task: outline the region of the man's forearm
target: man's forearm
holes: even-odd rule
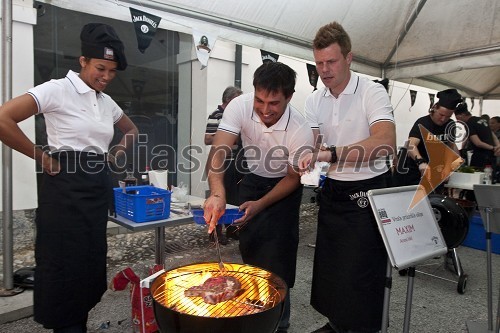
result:
[[[208,181],[211,195],[219,196],[225,199],[224,176],[224,164],[225,158],[223,149],[218,149],[212,148],[209,154],[207,163],[208,167]]]
[[[289,195],[294,191],[300,186],[300,178],[298,177],[287,175],[269,192],[264,196],[260,200],[265,208],[283,199]]]

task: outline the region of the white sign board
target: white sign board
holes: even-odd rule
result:
[[[411,209],[410,208],[413,198],[417,191],[425,191],[422,187],[416,185],[372,190],[366,192],[389,256],[392,266],[398,269],[402,269],[413,266],[420,262],[447,253],[447,247],[427,196],[422,195],[423,199]]]
[[[476,199],[483,223],[485,229],[487,228],[486,223],[487,215],[488,213],[484,210],[489,208],[489,219],[490,223],[489,227],[489,231],[500,235],[500,184],[491,185],[475,184],[473,188]]]

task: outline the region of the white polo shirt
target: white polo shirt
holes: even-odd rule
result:
[[[324,87],[315,91],[306,99],[305,108],[306,118],[312,128],[317,129],[325,136],[323,140],[327,145],[346,146],[364,140],[370,136],[370,126],[380,121],[389,121],[394,123],[393,109],[388,95],[384,87],[380,84],[373,82],[367,78],[359,76],[351,71],[350,81],[342,93],[336,99],[330,92],[328,88]],[[330,167],[327,176],[333,179],[347,181],[360,180],[372,178],[387,171],[385,157],[368,162],[360,163],[345,163],[335,164]]]
[[[50,150],[71,149],[78,151],[90,151],[98,153],[107,152],[114,133],[113,125],[123,116],[123,110],[107,94],[93,90],[79,78],[79,74],[70,70],[65,78],[49,81],[30,89],[28,93],[34,98],[38,106],[38,112],[43,113],[45,118],[48,142]]]
[[[313,137],[312,130],[302,114],[289,104],[282,116],[272,127],[267,127],[253,109],[254,93],[247,93],[233,99],[226,108],[218,130],[224,131],[237,135],[241,133],[242,144],[245,149],[245,155],[249,169],[253,173],[262,177],[273,178],[287,176],[287,165],[298,166],[300,154],[311,150],[313,145]]]

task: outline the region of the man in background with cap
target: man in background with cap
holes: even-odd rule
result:
[[[479,117],[473,116],[471,114],[468,110],[467,104],[464,103],[457,107],[454,113],[456,118],[467,126],[468,139],[469,145],[468,147],[473,151],[470,163],[470,166],[483,168],[488,164],[495,167],[495,156],[500,156],[500,147],[498,139],[493,133],[489,126],[488,120]]]
[[[456,89],[448,89],[437,93],[438,101],[429,109],[429,114],[418,119],[414,124],[409,133],[409,141],[407,157],[405,165],[408,170],[408,174],[395,174],[395,185],[399,186],[406,185],[418,185],[428,165],[429,155],[419,126],[422,126],[432,134],[432,138],[426,138],[428,142],[442,142],[452,149],[458,154],[459,152],[455,142],[456,125],[454,120],[450,119],[454,111],[462,101],[462,96],[458,93]]]
[[[123,45],[113,28],[105,24],[91,23],[83,27],[80,38],[82,54],[79,58],[80,73],[69,71],[65,78],[49,81],[32,88],[28,92],[9,101],[0,107],[0,140],[13,149],[35,160],[44,170],[36,217],[36,231],[35,254],[36,264],[34,290],[34,320],[57,333],[86,333],[88,313],[100,300],[107,287],[106,260],[107,248],[106,235],[110,181],[107,160],[118,154],[124,154],[126,148],[131,148],[138,134],[137,128],[118,105],[103,91],[116,75],[116,70],[124,70],[127,66]],[[43,114],[46,120],[48,147],[36,146],[19,128],[18,123],[36,114]],[[114,125],[124,134],[118,146],[109,149],[114,133]]]

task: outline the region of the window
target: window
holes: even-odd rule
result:
[[[63,9],[43,3],[37,2],[38,18],[37,24],[34,28],[35,70],[35,86],[51,79],[63,78],[70,69],[79,73],[80,67],[78,61],[80,54],[80,30],[86,23],[101,22],[113,26],[124,43],[128,66],[125,71],[120,71],[105,92],[117,102],[137,126],[141,135],[139,144],[129,156],[128,160],[136,173],[144,171],[147,164],[152,169],[166,169],[175,164],[175,151],[177,151],[178,71],[176,57],[179,52],[179,36],[177,32],[158,29],[148,49],[142,54],[138,49],[135,31],[132,23]],[[46,146],[45,124],[42,116],[36,116],[36,143]],[[115,180],[122,179],[125,174],[119,174]],[[175,173],[169,173],[169,177],[176,177]],[[170,184],[175,183],[175,179],[169,179]],[[117,143],[116,138],[111,144]]]

